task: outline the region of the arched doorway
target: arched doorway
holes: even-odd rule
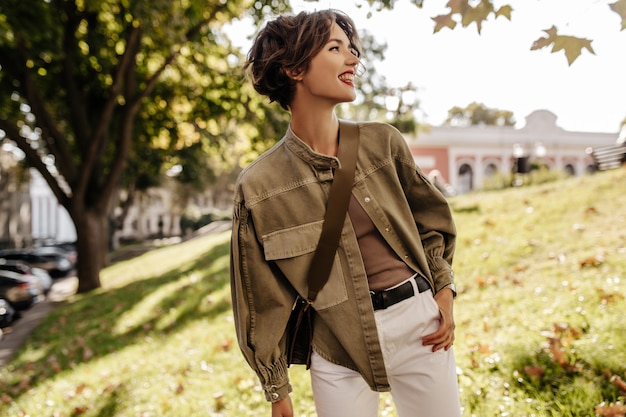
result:
[[[458,192],[461,194],[466,193],[472,191],[474,187],[473,180],[473,169],[469,164],[465,163],[459,167],[458,176]]]
[[[488,163],[485,167],[484,172],[484,176],[487,178],[493,177],[493,176],[497,175],[499,171],[498,166],[494,163]]]

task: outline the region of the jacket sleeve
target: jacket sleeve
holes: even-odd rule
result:
[[[286,397],[292,390],[289,380],[285,353],[286,349],[285,330],[295,297],[291,289],[275,266],[265,261],[262,244],[256,233],[251,214],[243,202],[236,202],[234,211],[231,244],[230,275],[234,320],[239,346],[247,362],[256,373],[261,383],[268,401],[275,402]]]
[[[456,229],[449,205],[441,193],[435,188],[418,167],[416,167],[415,185],[410,188],[423,190],[426,195],[419,193],[409,202],[417,225],[419,230],[426,257],[435,285],[435,293],[454,282],[452,265],[456,242]]]
[[[456,228],[448,202],[440,191],[436,188],[415,163],[409,148],[404,139],[398,132],[401,140],[398,146],[399,169],[402,181],[405,185],[405,194],[418,229],[430,271],[433,278],[436,293],[454,281],[452,265],[456,242]]]

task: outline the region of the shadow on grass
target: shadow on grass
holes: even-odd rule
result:
[[[181,267],[166,271],[160,275],[140,280],[118,288],[100,290],[78,296],[74,301],[60,304],[39,326],[31,336],[27,345],[9,365],[10,376],[8,381],[0,381],[0,392],[8,392],[15,400],[27,391],[20,388],[20,383],[27,374],[31,387],[61,372],[73,369],[77,363],[87,363],[143,341],[148,335],[159,339],[183,329],[190,323],[199,320],[211,320],[231,309],[230,298],[223,295],[229,283],[229,241],[216,245],[193,261]],[[119,331],[120,318],[140,305],[142,310],[130,326]],[[108,409],[115,406],[115,397],[111,396],[110,404],[102,406]],[[38,360],[28,360],[26,356],[34,351]]]

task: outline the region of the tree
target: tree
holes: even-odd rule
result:
[[[448,117],[443,124],[461,127],[486,125],[491,126],[513,126],[516,122],[511,111],[489,108],[482,103],[472,102],[466,108],[456,107],[456,106],[448,110]]]
[[[76,227],[77,234],[79,293],[100,287],[99,272],[106,262],[109,214],[130,155],[145,161],[167,161],[168,152],[196,145],[208,136],[197,132],[202,129],[220,141],[220,133],[232,128],[234,119],[247,109],[240,106],[239,88],[241,77],[229,64],[230,55],[220,31],[223,24],[247,11],[258,20],[270,11],[281,12],[288,9],[284,2],[260,1],[211,2],[192,0],[188,2],[103,0],[92,2],[64,0],[2,0],[0,7],[0,130],[22,150],[28,163],[42,174],[61,205],[66,208]],[[197,129],[183,130],[201,119]]]
[[[402,87],[392,89],[388,92],[387,99],[387,106],[389,123],[393,125],[402,132],[409,133],[416,133],[419,127],[415,117],[415,112],[419,107],[419,101],[417,97],[417,88],[410,82]]]

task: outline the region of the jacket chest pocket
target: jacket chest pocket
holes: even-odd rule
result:
[[[265,260],[269,262],[274,262],[300,295],[306,296],[308,292],[308,284],[306,280],[309,266],[312,260],[322,229],[322,220],[273,232],[262,237]],[[347,293],[339,256],[336,252],[328,281],[320,291],[313,305],[315,309],[319,311],[339,304],[347,300]]]

